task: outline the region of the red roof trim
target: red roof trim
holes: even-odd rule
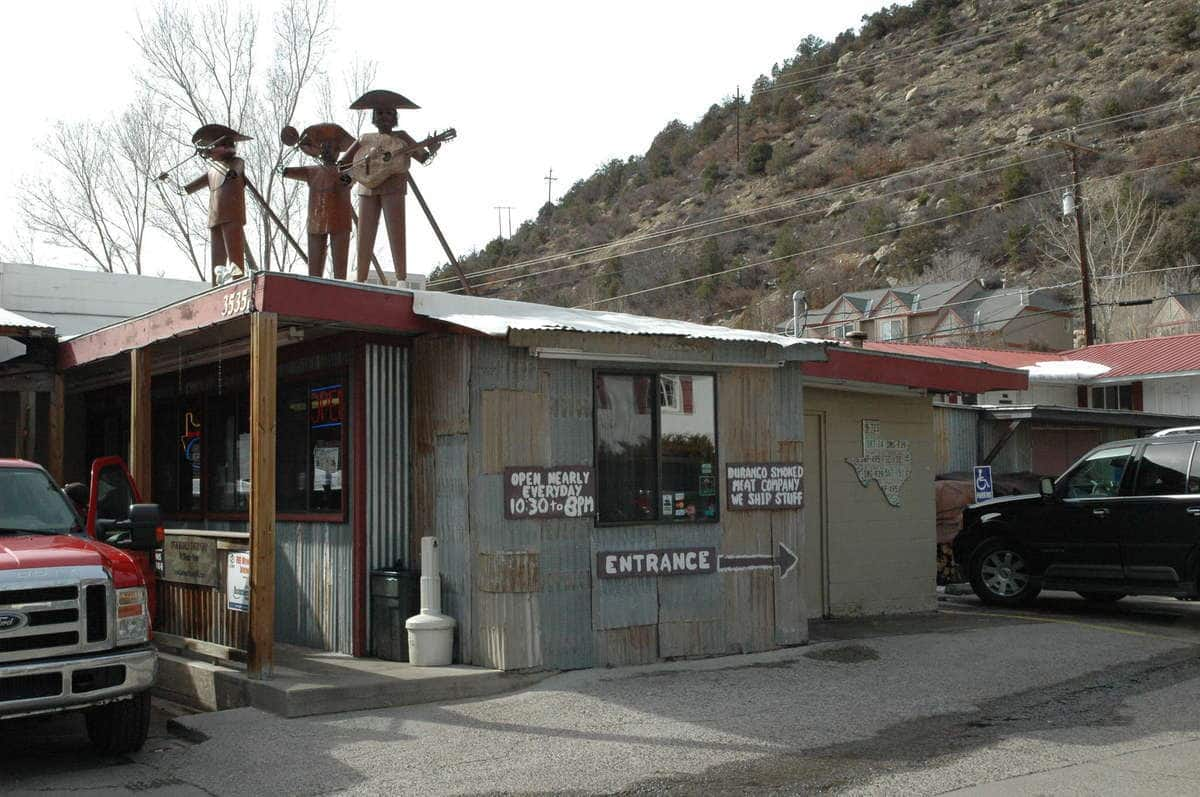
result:
[[[984,364],[968,364],[960,361],[877,351],[874,347],[870,349],[859,349],[844,347],[829,347],[827,362],[806,362],[801,366],[805,377],[896,386],[944,392],[981,393],[1000,390],[1023,390],[1028,388],[1028,374],[1021,371]]]
[[[451,329],[446,325],[414,314],[412,294],[394,290],[277,273],[257,272],[248,279],[215,289],[139,316],[63,342],[58,347],[58,368],[66,369],[104,359],[178,335],[229,321],[254,311],[273,312],[290,319],[338,322],[350,328],[412,333]]]

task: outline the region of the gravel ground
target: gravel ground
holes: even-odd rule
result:
[[[1033,612],[989,612],[970,599],[947,600],[938,615],[818,625],[819,644],[766,654],[559,675],[523,692],[491,699],[285,720],[249,708],[178,719],[200,743],[168,740],[124,761],[82,760],[64,767],[0,761],[0,790],[28,793],[75,789],[223,795],[360,793],[371,794],[536,793],[540,792],[709,794],[755,792],[937,793],[962,788],[1044,790],[1122,792],[1200,790],[1199,767],[1200,721],[1192,707],[1200,695],[1200,607],[1178,602],[1122,602],[1119,609],[1090,607],[1079,600],[1052,597]],[[1179,764],[1172,769],[1154,764],[1159,759]]]

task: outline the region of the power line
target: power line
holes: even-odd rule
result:
[[[474,271],[470,276],[476,278],[506,271],[511,271],[556,260],[594,253],[694,229],[735,220],[760,213],[849,193],[885,180],[897,180],[937,168],[951,166],[977,159],[1001,154],[1015,146],[1015,142],[984,149],[958,156],[913,167],[886,175],[815,193],[717,217],[595,245]],[[1022,144],[1031,146],[1068,132],[1073,128],[1080,131],[1091,130],[1173,109],[1177,106],[1181,110],[1192,103],[1200,101],[1200,95],[1193,95],[1139,110],[1103,117],[1081,124],[1056,129],[1031,137]],[[447,277],[429,281],[430,287],[453,283],[455,279]],[[673,242],[680,245],[689,241]],[[911,191],[922,186],[914,186]]]
[[[576,307],[589,307],[703,280],[756,267],[807,254],[812,254],[922,226],[947,221],[981,211],[988,210],[1058,192],[1058,187],[1029,194],[1019,198],[989,204],[940,217],[926,220],[875,233],[837,242],[784,256],[778,256],[726,269],[709,274],[700,275],[583,304]],[[1098,182],[1167,167],[1180,165],[1200,160],[1200,155],[1188,158],[1085,180],[1084,183]]]
[[[959,175],[882,194],[864,197],[845,204],[846,208],[891,197],[987,174],[1014,166],[1050,159],[1056,156],[1048,154]],[[719,231],[678,241],[674,241],[621,253],[619,257],[624,257],[688,244],[765,225],[779,223],[826,212],[828,208],[824,207]],[[529,273],[478,283],[475,287],[485,287],[521,280],[526,280],[569,269],[607,262],[614,256],[605,256],[595,259],[570,263]],[[622,271],[644,270],[658,264],[651,263],[624,267]],[[1162,133],[1194,122],[1188,121],[1173,124],[1155,131]],[[547,287],[557,287],[567,282],[561,281]],[[795,253],[792,257],[804,253]]]

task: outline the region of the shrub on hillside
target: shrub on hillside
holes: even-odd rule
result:
[[[858,180],[867,180],[882,177],[900,170],[904,167],[904,160],[890,149],[879,144],[871,144],[861,149],[850,167],[853,175]]]
[[[767,163],[770,161],[774,153],[774,149],[770,143],[764,142],[757,142],[748,149],[746,169],[748,173],[757,175],[765,172]]]
[[[1169,11],[1169,21],[1167,25],[1167,40],[1176,47],[1183,50],[1191,50],[1200,47],[1200,10],[1194,2],[1179,2]]]
[[[1200,200],[1191,200],[1173,209],[1166,214],[1161,225],[1155,248],[1154,258],[1161,267],[1172,267],[1183,264],[1200,262]]]
[[[1000,196],[1003,201],[1012,201],[1028,195],[1034,190],[1035,184],[1034,178],[1023,164],[1018,163],[1006,167],[1000,174]]]
[[[1131,113],[1164,102],[1166,98],[1164,93],[1157,83],[1141,75],[1134,75],[1121,83],[1117,90],[1101,98],[1099,116],[1110,117]],[[1148,124],[1142,116],[1122,121],[1118,126],[1125,129],[1144,129]]]
[[[859,111],[853,111],[841,115],[834,119],[831,125],[831,131],[836,138],[855,143],[864,143],[870,139],[872,124],[869,117]]]

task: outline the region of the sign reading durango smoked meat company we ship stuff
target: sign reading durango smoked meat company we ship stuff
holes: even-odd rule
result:
[[[801,463],[731,463],[726,466],[726,480],[727,508],[731,510],[746,510],[799,509],[803,507],[803,467]]]
[[[555,466],[551,467],[507,467],[504,471],[504,514],[506,519],[546,519],[591,517],[595,512],[595,474],[590,466]]]

